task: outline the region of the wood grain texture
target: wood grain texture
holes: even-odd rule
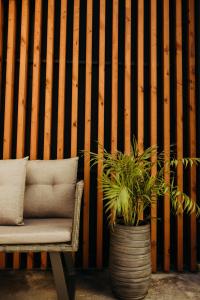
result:
[[[4,5],[3,0],[0,0],[0,90],[1,92],[2,84],[2,62],[3,56],[2,58],[3,42],[3,28],[4,12]],[[0,252],[0,269],[5,267],[5,254]],[[0,103],[1,106],[1,102]],[[1,98],[0,100],[1,101]]]
[[[129,154],[130,153],[131,143],[131,0],[126,0],[125,3],[125,84],[124,105],[124,149],[125,153]]]
[[[116,153],[117,149],[117,141],[118,121],[118,28],[119,8],[119,2],[118,0],[114,0],[113,2],[112,21],[112,98],[112,102],[111,107],[112,105],[111,126],[111,153]]]
[[[78,123],[77,125],[78,119],[78,82],[79,62],[79,46],[80,16],[80,0],[74,0],[74,14],[73,35],[73,55],[72,76],[72,104],[71,125],[71,156],[73,157],[77,155],[77,129]]]
[[[65,0],[61,0],[61,4],[60,25],[60,42],[59,63],[59,73],[58,94],[58,117],[57,138],[57,158],[61,158],[60,159],[64,157],[64,134],[65,122],[64,118],[65,114],[65,90],[66,68],[66,57],[67,35],[67,1]]]
[[[182,5],[181,1],[176,1],[176,130],[177,152],[177,159],[183,159],[183,92],[182,69]],[[183,271],[183,215],[180,209],[177,218],[177,271]],[[177,166],[177,184],[180,191],[183,191],[183,167],[181,163]],[[179,197],[179,201],[181,202],[181,197]]]
[[[188,0],[188,100],[189,122],[189,157],[196,157],[196,105],[195,82],[195,0]],[[190,251],[191,255],[190,262],[190,271],[196,271],[197,267],[197,253],[196,222],[196,217],[194,212],[190,218]],[[190,182],[189,193],[191,198],[196,202],[196,166],[193,166],[190,170]]]
[[[86,32],[86,64],[85,95],[85,134],[84,147],[85,151],[90,152],[91,134],[91,95],[92,73],[92,30],[93,0],[87,0],[87,9]],[[90,186],[90,155],[88,154],[84,156],[84,196],[83,219],[83,268],[89,268],[89,220],[90,216],[89,212]]]
[[[34,30],[34,34],[33,55],[33,59],[32,92],[32,96],[31,119],[31,123],[30,146],[30,159],[37,159],[38,143],[38,136],[39,116],[39,112],[40,90],[40,77],[41,55],[41,43],[42,21],[42,0],[35,0],[35,7]],[[29,270],[33,268],[34,260],[34,254],[30,252],[27,255],[27,269]]]
[[[164,108],[163,112],[164,124],[164,158],[166,162],[170,160],[170,61],[169,38],[169,0],[165,0],[163,3],[163,104]],[[168,272],[170,269],[170,198],[167,193],[164,197],[164,271]],[[169,184],[170,182],[169,166],[166,164],[164,174],[166,183]]]
[[[33,67],[32,92],[32,96],[31,119],[31,126],[30,149],[30,159],[37,159],[38,137],[39,116],[39,112],[40,90],[40,81],[41,59],[41,43],[42,21],[42,0],[36,0],[35,3],[35,7],[34,30],[34,34],[33,57]]]
[[[143,152],[144,136],[144,2],[145,1],[142,0],[138,1],[138,37],[137,46],[138,66],[137,79],[138,77],[137,84],[137,99],[138,103],[137,108],[138,109],[137,114],[137,138],[139,150],[139,152]]]
[[[14,0],[9,1],[8,14],[8,31],[7,46],[6,69],[6,74],[5,97],[5,106],[4,125],[4,129],[3,152],[3,159],[7,159],[11,158],[12,144],[12,131],[13,127],[12,120],[13,112],[14,90],[14,84],[15,62],[15,58],[16,36],[16,1]],[[0,268],[5,268],[6,263],[6,259],[5,254],[0,253]]]
[[[44,143],[43,156],[45,160],[46,160],[50,159],[51,155],[51,135],[52,107],[52,101],[53,79],[53,68],[54,46],[54,24],[55,4],[55,0],[49,0],[48,3],[48,9],[47,32],[47,50],[48,48],[46,59],[46,76],[45,99],[45,105],[44,128]],[[46,269],[47,263],[47,254],[43,251],[41,254],[41,269]]]
[[[151,0],[151,13],[150,18],[151,22],[150,29],[150,77],[151,83],[150,87],[151,115],[151,146],[157,146],[157,0]],[[151,248],[152,270],[155,273],[157,270],[157,200],[151,204]],[[155,153],[151,159],[153,164],[151,173],[154,177],[157,172],[157,167],[156,163],[157,159],[157,154]]]
[[[12,1],[9,1],[8,24],[8,28],[7,51],[6,74],[5,98],[5,107],[4,128],[4,132],[3,153],[3,159],[7,159],[11,157],[12,142],[12,122],[13,108],[14,86],[15,59],[16,36],[16,1],[14,0],[10,0]]]
[[[102,0],[100,3],[100,11],[99,34],[99,73],[98,96],[98,150],[98,154],[101,155],[102,153],[102,147],[104,147],[104,114],[105,80],[105,26],[106,4],[106,0]],[[97,246],[96,257],[96,265],[98,269],[102,268],[103,264],[103,206],[103,197],[102,186],[99,179],[97,185],[97,221],[98,219],[97,226],[97,241],[96,248]],[[101,160],[98,164],[98,178],[101,178],[102,174],[102,164]]]
[[[28,49],[29,27],[29,0],[23,0],[22,3],[21,26],[20,49],[20,54],[19,77],[19,81],[18,104],[18,108],[17,131],[17,141],[16,158],[23,158],[24,156],[25,139],[26,117],[26,108],[27,86],[27,81],[28,59]],[[13,269],[19,269],[20,265],[20,253],[16,252],[13,256]]]
[[[4,18],[4,5],[3,0],[0,0],[0,90],[1,92],[2,82],[2,65],[3,55],[2,57],[3,53],[2,51],[3,49],[3,34]],[[0,106],[1,104],[1,97],[0,99]]]

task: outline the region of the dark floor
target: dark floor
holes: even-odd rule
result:
[[[53,279],[50,272],[32,272],[20,271],[16,272],[10,271],[0,271],[0,300],[57,300]],[[200,273],[194,274],[189,273],[181,274],[172,273],[170,274],[160,274],[152,275],[151,287],[150,288],[146,300],[180,300],[191,299],[193,300],[200,299]],[[88,300],[103,299],[115,299],[110,289],[108,271],[90,272],[80,272],[78,275],[77,282],[76,299],[84,299]]]

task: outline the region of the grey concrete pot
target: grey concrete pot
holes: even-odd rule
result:
[[[148,292],[150,282],[151,270],[151,260],[150,237],[150,225],[134,226],[116,225],[112,231],[111,229],[110,252],[110,260],[109,264],[111,283],[112,288],[114,295],[119,299],[128,300],[135,299],[143,299]]]

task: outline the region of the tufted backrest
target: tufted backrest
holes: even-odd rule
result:
[[[27,165],[26,182],[25,194],[24,203],[24,217],[28,218],[32,218],[39,217],[37,218],[56,217],[72,217],[73,213],[75,197],[75,189],[77,178],[78,157],[74,158],[57,160],[36,160],[28,161]]]

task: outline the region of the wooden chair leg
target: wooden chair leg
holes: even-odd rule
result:
[[[52,267],[53,274],[57,292],[58,300],[70,300],[66,283],[65,276],[62,263],[61,257],[61,253],[57,252],[50,252],[50,259]]]
[[[64,259],[66,268],[66,273],[68,285],[68,290],[70,298],[70,300],[74,300],[75,298],[75,283],[76,273],[75,271],[73,257],[71,252],[64,252],[63,255],[64,255]]]

